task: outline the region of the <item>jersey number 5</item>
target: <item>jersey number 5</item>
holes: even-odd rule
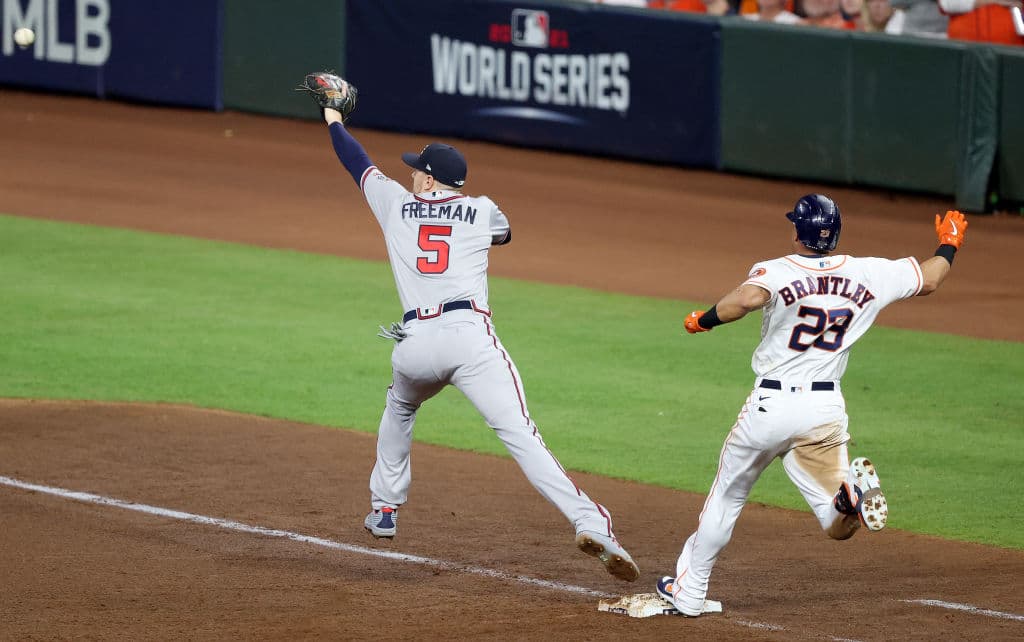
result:
[[[452,233],[452,226],[420,225],[418,239],[418,247],[429,253],[433,253],[433,256],[422,256],[417,258],[417,267],[420,272],[426,274],[437,274],[445,272],[448,268],[450,247],[449,242],[432,237],[450,237]]]
[[[802,352],[814,347],[828,351],[835,351],[841,348],[844,336],[853,317],[853,311],[846,308],[825,310],[820,308],[805,306],[801,306],[798,311],[799,317],[810,318],[814,320],[813,324],[809,323],[796,325],[791,334],[789,345],[791,349]],[[814,340],[805,344],[802,340],[804,334],[815,336]],[[831,338],[825,339],[831,333]]]

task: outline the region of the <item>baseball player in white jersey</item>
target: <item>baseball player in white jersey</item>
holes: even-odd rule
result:
[[[336,153],[362,191],[383,232],[404,315],[402,322],[382,331],[384,336],[397,340],[392,353],[393,382],[387,392],[386,405],[379,427],[376,462],[370,477],[371,509],[363,524],[375,538],[395,537],[399,507],[405,504],[411,480],[410,455],[414,422],[419,406],[450,383],[466,395],[507,448],[532,485],[564,514],[575,528],[577,547],[599,559],[613,577],[632,582],[639,577],[638,567],[613,534],[610,513],[578,487],[547,448],[529,412],[519,372],[495,331],[488,300],[488,253],[491,246],[507,244],[512,237],[508,218],[490,198],[462,194],[468,167],[462,154],[452,146],[438,143],[427,145],[419,154],[403,153],[402,160],[413,169],[411,192],[379,171],[345,127],[340,111],[326,107],[324,115]],[[320,84],[344,89],[343,80],[332,77]]]
[[[735,523],[755,482],[773,460],[781,457],[786,473],[800,491],[829,537],[847,540],[863,524],[870,532],[883,529],[889,513],[874,465],[867,458],[848,459],[848,419],[840,384],[852,345],[868,330],[882,308],[895,301],[935,291],[947,276],[955,253],[962,243],[968,223],[960,212],[951,211],[934,222],[940,245],[934,256],[920,263],[914,258],[892,260],[833,254],[841,229],[840,210],[829,197],[814,194],[802,197],[787,217],[795,224],[791,255],[754,264],[746,280],[706,312],[696,311],[687,316],[684,326],[689,333],[705,332],[721,324],[736,321],[755,309],[763,309],[762,340],[752,356],[755,384],[722,448],[717,474],[700,515],[697,531],[687,539],[676,564],[676,574],[658,581],[657,592],[684,615],[697,616],[703,612],[711,572],[717,558],[730,539]]]

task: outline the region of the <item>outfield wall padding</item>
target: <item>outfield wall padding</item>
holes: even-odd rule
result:
[[[769,27],[744,21],[722,21],[721,123],[722,163],[725,169],[766,175],[849,183],[851,174],[848,152],[851,146],[848,59],[851,53],[846,37],[838,32],[809,30],[801,27]]]
[[[227,108],[274,115],[297,117],[312,117],[317,115],[316,108],[307,97],[300,97],[293,90],[308,72],[329,69],[343,75],[345,71],[346,4],[344,0],[304,0],[300,3],[291,4],[270,0],[224,0],[226,19],[224,34],[224,101]]]
[[[725,169],[759,174],[952,195],[959,206],[971,210],[983,209],[997,141],[998,64],[992,49],[960,43],[778,26],[727,20],[722,23],[723,52],[721,101],[722,161]]]
[[[999,52],[1000,74],[1000,109],[998,163],[997,171],[998,191],[1002,198],[1024,203],[1024,51],[1004,49]]]

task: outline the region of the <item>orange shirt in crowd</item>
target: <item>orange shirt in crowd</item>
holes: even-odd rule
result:
[[[665,9],[675,11],[682,11],[698,13],[707,13],[703,0],[654,0],[648,4],[652,8]],[[739,11],[739,15],[750,14],[757,14],[759,10],[756,0],[740,0]],[[787,0],[786,5],[786,10],[792,12],[794,4],[794,0]]]
[[[666,0],[660,3],[657,2],[651,3],[651,6],[657,8],[663,8],[667,10],[700,13],[706,13],[707,10],[703,0]]]
[[[959,14],[951,14],[948,29],[948,38],[955,39],[1024,46],[1024,37],[1016,33],[1010,8],[998,5],[986,5],[968,12]]]

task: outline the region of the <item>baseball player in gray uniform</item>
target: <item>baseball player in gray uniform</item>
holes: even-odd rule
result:
[[[936,216],[935,227],[940,245],[934,256],[920,263],[914,257],[892,260],[833,254],[842,228],[839,207],[826,196],[814,194],[802,197],[787,216],[794,224],[791,255],[754,264],[746,280],[709,310],[691,312],[683,324],[689,333],[705,332],[738,319],[755,310],[763,309],[762,340],[752,356],[755,384],[722,448],[718,470],[699,518],[698,528],[686,541],[672,577],[661,578],[656,591],[684,615],[697,616],[703,611],[710,575],[717,558],[730,539],[735,523],[755,482],[773,460],[781,457],[786,473],[805,498],[829,538],[848,539],[862,524],[871,532],[885,527],[889,510],[874,465],[864,456],[848,461],[848,420],[840,384],[852,346],[871,326],[881,309],[894,301],[934,292],[948,275],[955,253],[962,244],[968,223],[960,212],[950,211],[942,218]]]
[[[496,331],[488,301],[488,254],[490,247],[511,242],[509,219],[487,196],[471,197],[462,192],[467,173],[466,158],[454,147],[436,142],[418,152],[402,154],[402,159],[411,169],[411,191],[382,173],[344,126],[342,114],[319,100],[336,154],[360,188],[383,233],[404,315],[402,321],[382,330],[382,335],[396,340],[392,355],[393,382],[388,391],[378,434],[377,457],[370,479],[371,509],[363,524],[374,537],[390,538],[396,535],[399,508],[405,504],[411,480],[410,455],[414,422],[420,405],[450,384],[464,393],[509,450],[531,484],[575,526],[577,547],[602,561],[610,575],[631,582],[640,576],[635,562],[613,535],[611,514],[574,483],[544,442],[528,410],[521,376]],[[351,88],[343,79],[323,73],[307,85],[344,96]]]

